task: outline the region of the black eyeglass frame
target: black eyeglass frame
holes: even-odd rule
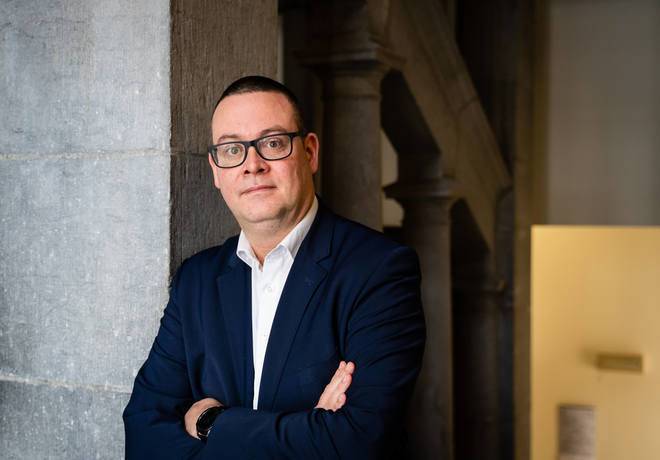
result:
[[[230,141],[212,145],[208,147],[208,152],[211,156],[215,165],[220,168],[225,169],[231,169],[242,165],[246,161],[250,146],[254,147],[257,154],[263,159],[267,161],[279,161],[287,158],[293,153],[293,139],[296,137],[300,137],[304,142],[304,137],[307,134],[302,131],[295,131],[297,132],[275,133],[268,134],[250,141]],[[290,140],[290,150],[288,154],[280,158],[273,159],[267,158],[259,151],[258,142],[264,139],[277,136],[287,136]],[[245,150],[242,161],[234,166],[222,166],[218,164],[217,155],[217,148],[223,145],[228,145],[231,144],[242,144]]]

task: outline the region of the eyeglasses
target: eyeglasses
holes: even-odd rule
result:
[[[293,148],[293,138],[300,136],[302,139],[303,133],[299,131],[293,132],[267,135],[250,141],[234,141],[217,144],[210,146],[208,150],[215,164],[220,168],[231,168],[239,166],[246,160],[248,151],[250,146],[254,147],[258,155],[265,160],[272,161],[283,159],[291,155]]]

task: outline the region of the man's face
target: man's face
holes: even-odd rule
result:
[[[242,229],[258,226],[275,230],[282,228],[291,228],[301,219],[313,200],[314,190],[312,175],[318,170],[318,138],[310,133],[303,139],[299,137],[294,138],[292,155],[284,159],[273,161],[264,160],[250,146],[245,162],[237,167],[225,169],[216,167],[209,154],[209,162],[213,171],[214,182]],[[212,120],[212,135],[214,144],[236,140],[249,141],[265,135],[297,131],[293,108],[284,95],[274,92],[255,92],[227,96],[217,107]]]

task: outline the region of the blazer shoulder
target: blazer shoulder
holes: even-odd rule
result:
[[[377,264],[394,253],[407,254],[412,258],[417,259],[417,255],[415,250],[390,238],[382,233],[359,223],[336,215],[336,221],[334,239],[334,243],[339,253],[343,254],[352,259],[365,260],[369,260]]]

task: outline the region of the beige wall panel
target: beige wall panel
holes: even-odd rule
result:
[[[660,457],[660,438],[657,434],[660,417],[660,335],[658,331],[660,323],[660,227],[585,227],[535,226],[532,235],[532,460],[553,460],[557,458],[558,404],[583,404],[596,406],[596,457],[600,460],[654,460]],[[597,353],[643,353],[645,369],[643,373],[603,370],[596,367]]]

